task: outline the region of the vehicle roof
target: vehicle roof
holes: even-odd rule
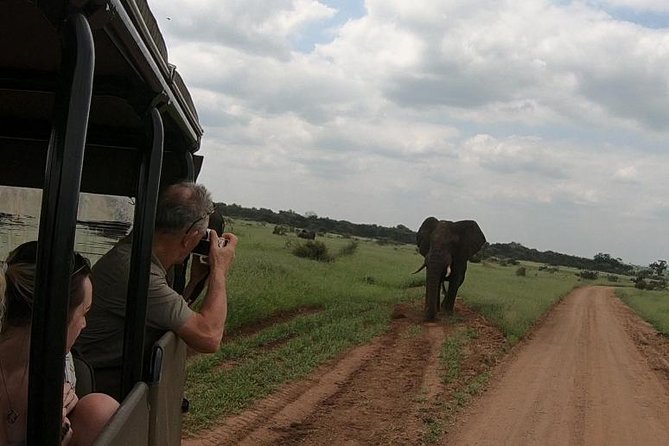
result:
[[[60,34],[70,4],[83,5],[92,31],[95,47],[95,73],[81,191],[106,194],[132,196],[135,191],[135,178],[137,151],[146,146],[144,113],[155,104],[161,112],[165,129],[165,138],[162,182],[171,182],[188,177],[184,169],[184,156],[198,151],[203,132],[191,97],[175,67],[169,63],[165,43],[145,0],[43,0],[39,2],[24,0],[4,0],[0,22],[0,103],[0,182],[8,186],[42,187],[45,163],[62,56]],[[194,162],[196,177],[203,159],[196,156]]]

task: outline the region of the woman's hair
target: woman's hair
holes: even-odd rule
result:
[[[4,284],[0,284],[0,289],[4,286],[5,290],[1,298],[0,310],[3,332],[8,325],[19,327],[31,324],[36,274],[37,242],[33,241],[22,244],[9,254],[4,266]],[[74,311],[84,300],[83,282],[91,275],[90,264],[87,259],[75,252],[73,256],[72,275],[70,283],[70,297],[68,311],[68,323]]]

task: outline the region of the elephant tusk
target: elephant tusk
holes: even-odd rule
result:
[[[449,277],[451,273],[451,267],[449,266],[448,265],[445,277]]]

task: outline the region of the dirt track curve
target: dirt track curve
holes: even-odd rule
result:
[[[577,290],[554,308],[537,329],[499,362],[506,344],[500,332],[483,318],[457,302],[455,320],[423,324],[420,302],[398,306],[389,332],[372,343],[356,348],[337,360],[323,366],[305,380],[287,385],[241,414],[220,421],[214,429],[183,441],[183,446],[250,445],[418,445],[429,443],[458,445],[669,445],[669,364],[664,358],[669,352],[669,343],[619,301],[609,288],[594,287]],[[443,341],[462,329],[478,335],[464,350],[459,380],[444,384],[439,357]],[[444,417],[444,407],[453,407],[454,395],[472,379],[491,368],[493,377],[488,390],[466,409]],[[429,433],[438,424],[449,433],[442,439]]]

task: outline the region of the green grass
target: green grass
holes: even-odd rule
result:
[[[270,394],[283,384],[306,376],[322,363],[336,357],[352,347],[369,341],[389,328],[392,308],[397,302],[424,299],[424,273],[411,275],[424,261],[413,246],[380,245],[370,240],[358,240],[356,249],[350,255],[336,256],[351,245],[351,239],[336,237],[318,237],[336,258],[333,262],[322,262],[296,257],[291,252],[295,244],[304,242],[293,234],[282,236],[272,234],[273,226],[235,220],[232,230],[239,238],[236,261],[231,270],[228,284],[229,308],[226,326],[227,340],[216,354],[199,356],[188,362],[186,394],[191,402],[191,409],[184,421],[184,432],[193,433],[211,426],[221,417],[241,411],[254,401]],[[539,265],[526,263],[527,274],[524,278],[514,275],[517,267],[482,264],[470,264],[467,278],[459,293],[465,304],[480,312],[501,328],[511,343],[520,338],[551,305],[581,283],[570,269],[552,273],[536,271]],[[302,308],[312,309],[289,320],[269,326],[251,336],[232,336],[241,328],[260,323],[271,316]],[[459,346],[454,344],[455,360]],[[407,337],[420,333],[413,330]],[[465,331],[463,337],[473,335]]]
[[[599,281],[580,281],[575,275],[575,270],[564,268],[554,274],[537,270],[540,265],[527,262],[521,264],[527,268],[526,276],[516,276],[515,272],[518,266],[501,266],[496,263],[485,263],[470,265],[466,279],[459,293],[463,298],[464,303],[483,315],[492,322],[499,326],[512,345],[521,338],[540,316],[544,314],[549,308],[576,287],[588,283],[599,283]]]
[[[638,314],[654,326],[660,332],[669,337],[669,291],[646,291],[633,288],[622,288],[616,290],[618,296]]]
[[[301,242],[295,235],[281,236],[271,234],[272,226],[245,222],[236,222],[233,229],[240,239],[235,263],[230,274],[229,287],[229,316],[227,328],[232,330],[267,317],[278,311],[301,307],[322,307],[327,309],[334,305],[350,302],[376,302],[387,305],[407,297],[406,283],[411,280],[410,274],[421,264],[422,259],[411,246],[392,247],[379,245],[368,241],[359,241],[355,254],[339,258],[330,264],[296,257],[291,252],[291,246]],[[330,253],[336,253],[350,244],[350,239],[318,237],[327,244]]]
[[[448,337],[442,346],[440,354],[440,360],[442,372],[442,379],[445,384],[451,383],[460,376],[460,368],[466,344],[478,336],[477,332],[473,329],[460,329]]]
[[[240,337],[224,343],[217,354],[201,356],[190,362],[187,372],[186,392],[193,405],[185,420],[185,431],[192,433],[210,426],[220,417],[240,411],[251,402],[269,394],[285,383],[305,376],[319,365],[353,346],[367,342],[387,329],[393,304],[418,296],[422,290],[410,287],[411,274],[423,261],[412,246],[381,246],[371,241],[359,241],[355,253],[337,258],[334,262],[325,263],[296,257],[291,253],[292,247],[301,241],[293,235],[281,236],[271,234],[272,226],[240,221],[234,223],[234,231],[239,237],[236,260],[231,271],[228,288],[229,308],[226,330],[232,334],[241,327],[251,325],[280,312],[304,307],[321,309],[269,327],[250,337]],[[337,253],[351,244],[350,239],[321,237],[331,253]]]

